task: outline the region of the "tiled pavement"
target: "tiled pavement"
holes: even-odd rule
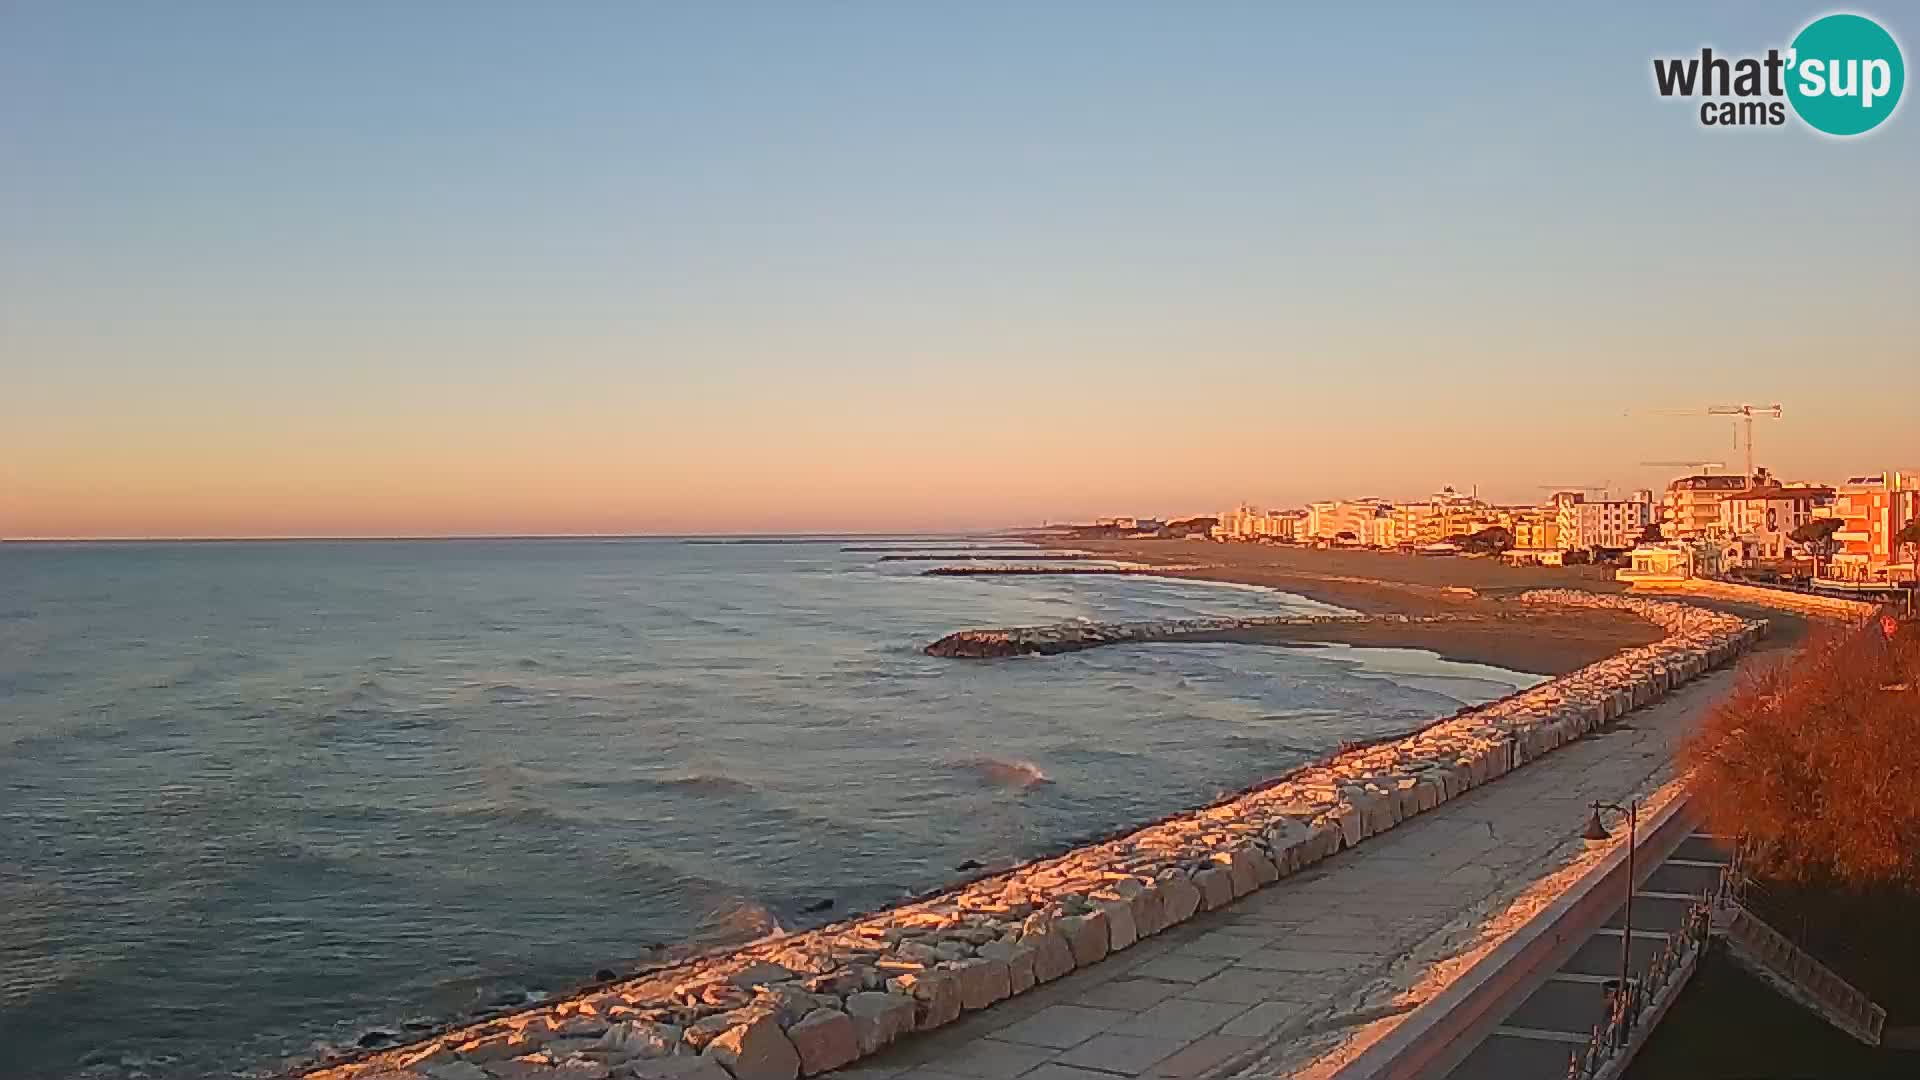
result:
[[[1663,701],[1294,876],[1065,977],[833,1074],[840,1080],[1105,1080],[1115,1077],[1208,1077],[1260,1052],[1261,1061],[1273,1062],[1272,1044],[1377,1018],[1344,1014],[1342,1008],[1411,953],[1429,959],[1450,954],[1448,943],[1470,911],[1491,901],[1501,905],[1575,853],[1588,802],[1618,799],[1668,773],[1677,742],[1735,677],[1723,671],[1694,682]],[[1260,1075],[1284,1075],[1271,1066]]]

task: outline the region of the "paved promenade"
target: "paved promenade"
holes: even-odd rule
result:
[[[1218,912],[1206,913],[1109,959],[834,1074],[843,1080],[1109,1080],[1113,1077],[1287,1076],[1364,1026],[1381,1025],[1411,1007],[1393,1000],[1434,964],[1469,946],[1489,911],[1497,914],[1532,883],[1582,854],[1579,833],[1593,799],[1615,801],[1668,780],[1677,743],[1736,678],[1733,669],[1713,673],[1602,730]]]

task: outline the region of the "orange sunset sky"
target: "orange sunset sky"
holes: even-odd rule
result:
[[[1202,21],[1148,6],[1088,19],[1050,12],[771,9],[748,26],[700,12],[610,8],[557,25],[528,11],[473,10],[455,35],[418,10],[367,36],[346,11],[150,10],[10,5],[0,24],[0,537],[64,537],[952,530],[1126,513],[1181,514],[1338,496],[1416,497],[1448,484],[1519,503],[1553,485],[1661,486],[1673,472],[1643,460],[1738,460],[1727,421],[1647,415],[1650,410],[1780,400],[1788,418],[1759,423],[1760,461],[1785,477],[1818,480],[1919,463],[1920,128],[1908,108],[1872,136],[1844,143],[1797,129],[1710,133],[1647,88],[1646,57],[1704,41],[1762,49],[1804,18],[1798,8],[1557,10],[1538,27],[1472,33],[1449,14],[1416,9],[1395,20],[1249,7]],[[1353,48],[1396,57],[1372,82],[1336,93]],[[1276,41],[1319,42],[1274,63]]]

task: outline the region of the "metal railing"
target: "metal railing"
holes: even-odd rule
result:
[[[1886,1011],[1861,991],[1740,904],[1731,904],[1719,911],[1720,931],[1761,965],[1812,1002],[1817,1011],[1867,1045],[1878,1045],[1884,1025]]]
[[[1693,900],[1680,928],[1668,933],[1663,944],[1641,976],[1613,989],[1608,1014],[1594,1029],[1585,1048],[1572,1054],[1565,1075],[1568,1080],[1592,1080],[1617,1074],[1635,1046],[1635,1036],[1647,1014],[1663,1006],[1698,961],[1711,936],[1714,907],[1722,892],[1730,888],[1728,871],[1724,871],[1715,889]]]
[[[1747,907],[1753,901],[1767,902],[1768,890],[1745,873],[1748,860],[1744,845],[1736,845],[1713,887],[1692,902],[1679,929],[1669,933],[1642,977],[1612,991],[1607,1016],[1594,1029],[1585,1047],[1571,1054],[1565,1080],[1610,1080],[1623,1071],[1647,1015],[1663,1007],[1698,962],[1713,935],[1722,933],[1745,948],[1754,958],[1814,1001],[1830,1018],[1869,1044],[1877,1044],[1884,1024],[1885,1010]]]

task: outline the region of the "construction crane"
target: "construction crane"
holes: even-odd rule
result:
[[[1725,468],[1724,462],[1714,461],[1643,461],[1638,464],[1643,467],[1698,469],[1707,474],[1711,474],[1713,470]]]
[[[1735,450],[1744,449],[1745,480],[1752,484],[1755,466],[1754,462],[1753,421],[1756,416],[1777,419],[1783,418],[1782,406],[1776,403],[1771,405],[1740,404],[1714,405],[1699,409],[1654,410],[1654,415],[1687,416],[1728,416],[1736,418],[1734,433]]]
[[[1599,491],[1603,496],[1611,491],[1611,483],[1604,484],[1542,484],[1537,486],[1541,489],[1553,492],[1570,491],[1585,494]]]

